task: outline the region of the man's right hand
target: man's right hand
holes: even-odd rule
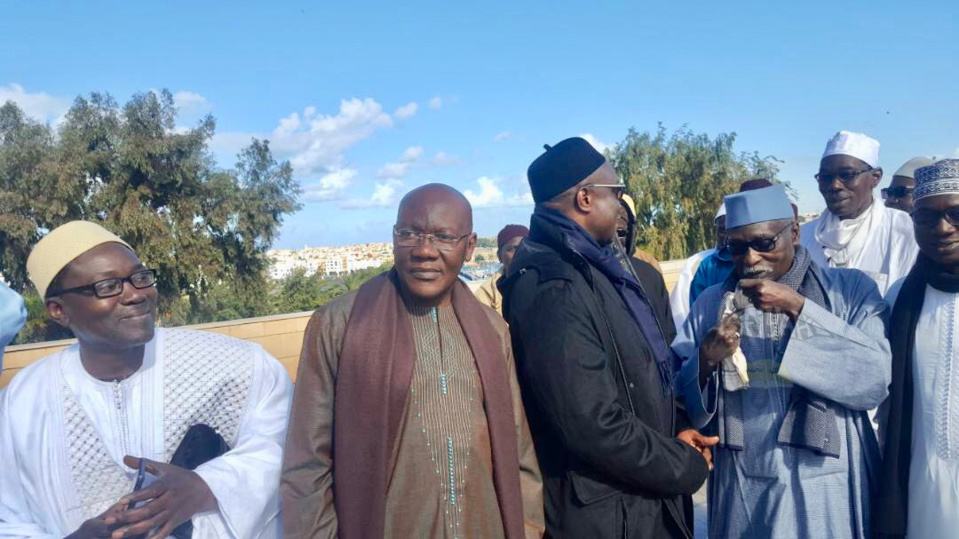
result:
[[[700,385],[703,386],[711,373],[727,357],[732,355],[740,343],[740,317],[734,314],[723,318],[718,325],[708,331],[701,343],[699,353]]]
[[[117,516],[126,509],[126,503],[122,502],[118,502],[100,515],[86,521],[73,533],[66,537],[69,539],[109,538],[118,525]]]

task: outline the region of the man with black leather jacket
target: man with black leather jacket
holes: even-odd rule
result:
[[[675,359],[668,346],[675,333],[661,276],[641,262],[631,268],[621,249],[615,249],[617,211],[624,187],[611,165],[582,138],[572,138],[551,147],[530,166],[528,176],[536,206],[531,222],[531,235],[520,248],[500,286],[504,296],[504,314],[509,323],[526,408],[543,475],[547,533],[550,537],[692,537],[691,495],[704,483],[710,464],[710,447],[718,442],[691,429],[684,413],[675,405],[672,383]]]

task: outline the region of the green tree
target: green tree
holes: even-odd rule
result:
[[[609,160],[628,187],[628,191],[635,201],[637,213],[637,244],[661,260],[679,259],[713,245],[714,239],[714,217],[723,197],[738,190],[740,183],[750,178],[763,177],[776,182],[779,161],[772,157],[761,157],[756,153],[737,153],[734,149],[736,133],[722,133],[713,138],[705,134],[696,134],[684,126],[669,136],[661,124],[655,133],[639,132],[631,128],[624,140],[606,154]]]
[[[137,94],[121,107],[109,95],[96,93],[77,98],[61,124],[55,128],[29,120],[13,102],[0,107],[0,271],[20,292],[28,287],[25,262],[32,247],[46,231],[76,218],[95,221],[127,240],[149,267],[158,268],[161,322],[169,326],[270,313],[265,273],[268,263],[265,255],[279,231],[284,216],[299,209],[300,190],[288,162],[278,163],[272,156],[268,141],[251,140],[250,146],[240,152],[235,169],[218,169],[207,148],[216,128],[213,118],[208,115],[191,128],[178,128],[172,95],[167,90]],[[35,327],[37,336],[46,331]]]

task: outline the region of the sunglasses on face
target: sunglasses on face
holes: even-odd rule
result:
[[[844,171],[836,173],[825,173],[821,172],[814,175],[815,179],[821,184],[830,185],[838,178],[844,185],[850,183],[856,180],[861,175],[874,169],[871,167],[869,168],[857,171]]]
[[[740,256],[745,255],[751,249],[760,253],[767,253],[773,251],[776,247],[778,240],[784,232],[790,229],[794,223],[790,222],[774,236],[770,238],[758,238],[748,241],[731,241],[727,239],[724,247],[732,256]]]
[[[900,199],[913,194],[914,188],[903,186],[896,186],[898,187],[885,188],[881,189],[881,196],[884,201],[890,198]]]
[[[138,271],[126,277],[111,278],[98,281],[87,285],[49,292],[45,296],[52,297],[70,293],[77,293],[89,295],[91,291],[98,299],[103,299],[120,295],[123,290],[124,283],[129,282],[135,289],[143,289],[151,287],[156,284],[156,270],[148,269]]]
[[[618,199],[622,199],[625,193],[626,185],[624,184],[587,184],[582,187],[585,188],[608,188],[613,190],[614,196]]]
[[[959,227],[959,207],[954,207],[943,211],[939,211],[928,209],[915,210],[911,214],[914,224],[919,227],[926,228],[935,228],[943,218],[948,224],[954,227]]]

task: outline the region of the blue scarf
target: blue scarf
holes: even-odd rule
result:
[[[669,396],[672,377],[673,353],[669,347],[643,287],[629,267],[630,263],[620,251],[611,246],[600,246],[590,234],[577,224],[558,211],[547,208],[537,208],[531,218],[531,239],[541,243],[548,235],[543,232],[544,227],[555,229],[563,239],[566,248],[581,256],[592,266],[598,270],[611,282],[644,336],[652,353],[658,367],[664,396]]]

